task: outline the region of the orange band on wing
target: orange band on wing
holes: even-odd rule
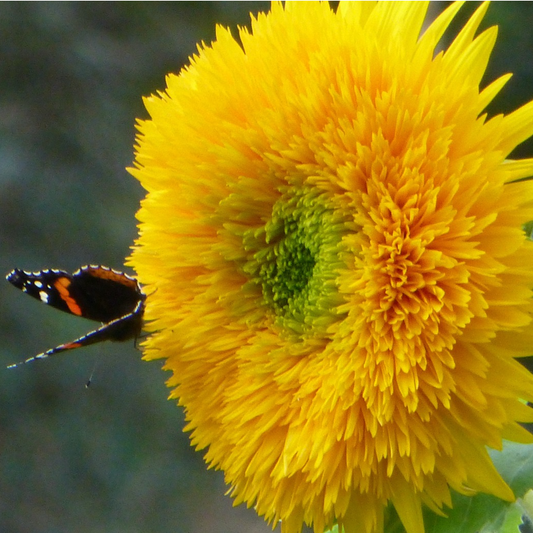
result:
[[[66,303],[71,313],[76,314],[74,315],[82,316],[82,312],[81,309],[76,302],[70,295],[68,288],[72,281],[65,277],[62,278],[59,278],[55,281],[54,286],[56,288],[64,302]]]
[[[71,342],[71,343],[64,344],[59,347],[60,348],[65,349],[63,350],[77,348],[83,346],[83,344],[75,342]]]

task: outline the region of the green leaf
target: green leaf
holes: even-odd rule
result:
[[[521,502],[513,503],[506,502],[492,496],[480,493],[473,497],[469,497],[454,493],[452,496],[453,508],[446,512],[447,518],[440,517],[426,510],[425,515],[426,533],[519,533],[518,527],[522,522],[522,516],[524,512]],[[503,478],[513,490],[517,498],[522,498],[533,486],[533,445],[523,445],[506,442],[503,451],[489,451],[496,467]]]
[[[523,514],[521,515],[522,521],[522,526],[520,529],[521,533],[533,533],[533,490],[529,490],[524,496],[523,498],[519,499],[517,503],[520,507]]]
[[[424,508],[424,518],[426,533],[533,533],[533,445],[524,445],[506,442],[502,451],[489,451],[491,457],[496,467],[503,478],[513,490],[517,498],[516,502],[511,503],[503,501],[493,496],[480,493],[473,497],[469,497],[455,493],[452,494],[453,508],[443,510],[448,517],[442,517]],[[393,507],[386,508],[384,533],[404,533],[405,531]],[[329,533],[339,533],[336,525]]]
[[[523,228],[526,234],[529,239],[532,239],[533,233],[533,221],[530,221],[523,225]]]
[[[529,490],[533,488],[533,445],[527,445],[505,442],[502,452],[491,450],[489,452],[494,463],[498,471],[504,479],[513,490],[516,496],[522,498]]]

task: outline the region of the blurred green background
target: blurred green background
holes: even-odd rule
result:
[[[136,234],[135,214],[144,191],[124,169],[132,162],[135,118],[146,116],[140,97],[164,88],[164,74],[179,71],[200,41],[213,41],[216,22],[233,28],[250,22],[248,13],[268,9],[267,3],[63,3],[0,3],[0,272],[6,273],[14,267],[35,270],[49,267],[73,270],[86,263],[99,263],[120,269]],[[86,333],[93,324],[43,306],[2,281],[0,285],[0,322],[2,329],[0,356],[0,533],[138,533],[213,533],[266,532],[271,529],[250,509],[232,507],[220,472],[207,471],[201,456],[189,447],[181,409],[168,399],[160,362],[145,363],[132,344],[102,344],[11,370],[1,368]],[[533,98],[533,4],[506,2],[492,5],[484,25],[500,24],[500,36],[486,80],[514,71],[515,77],[490,109],[492,113],[507,112]],[[524,144],[515,155],[533,157],[533,143]],[[431,6],[432,16],[447,4],[437,3]],[[97,363],[91,388],[84,386]],[[477,6],[467,5],[462,19]]]

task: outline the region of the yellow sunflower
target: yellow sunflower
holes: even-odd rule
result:
[[[492,464],[485,447],[500,448],[504,439],[531,443],[531,436],[517,422],[533,421],[533,412],[523,401],[533,401],[533,378],[516,359],[533,352],[532,310],[533,246],[520,227],[533,217],[533,183],[508,183],[533,174],[533,160],[506,161],[512,149],[533,134],[533,102],[508,115],[488,119],[483,110],[510,78],[504,75],[480,91],[479,85],[496,38],[496,27],[475,36],[487,6],[482,4],[444,53],[434,49],[461,5],[453,4],[421,34],[427,3],[341,3],[336,12],[326,3],[286,3],[252,20],[252,30],[240,29],[241,47],[226,29],[218,27],[216,42],[200,49],[180,75],[168,75],[166,90],[145,100],[151,119],[139,122],[135,168],[130,170],[148,191],[138,215],[140,232],[131,260],[147,293],[145,359],[165,358],[172,395],[185,409],[193,445],[205,451],[208,465],[223,470],[236,503],[245,502],[273,524],[281,519],[283,533],[298,533],[306,522],[318,533],[337,522],[348,533],[382,532],[384,507],[392,501],[408,533],[423,533],[422,503],[439,512],[451,503],[450,488],[468,495],[480,490],[511,501],[514,496]]]

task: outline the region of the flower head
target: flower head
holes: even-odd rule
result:
[[[145,344],[145,359],[165,358],[173,395],[185,408],[193,445],[206,451],[206,462],[224,471],[236,503],[246,502],[272,522],[281,520],[284,533],[297,533],[305,522],[319,532],[337,521],[348,532],[380,532],[384,506],[391,501],[409,533],[422,533],[422,502],[438,512],[450,502],[450,487],[467,495],[481,490],[507,500],[514,497],[491,463],[485,447],[501,448],[502,438],[525,442],[532,438],[517,422],[533,421],[533,413],[521,400],[533,400],[533,378],[515,359],[530,354],[532,346],[533,243],[527,240],[520,226],[533,218],[533,185],[507,182],[533,174],[533,161],[506,161],[511,150],[533,133],[533,102],[506,116],[486,117],[482,111],[510,78],[506,75],[480,90],[479,86],[496,37],[495,27],[475,36],[487,6],[482,4],[446,51],[434,53],[438,42],[460,6],[454,3],[420,35],[428,5],[416,2],[368,3],[341,3],[336,13],[325,3],[273,5],[270,13],[253,19],[251,33],[241,28],[242,47],[221,27],[212,46],[204,46],[179,75],[168,75],[166,91],[145,99],[152,120],[140,121],[135,174],[148,192],[139,213],[140,233],[131,261],[147,291],[146,316],[151,335]]]

